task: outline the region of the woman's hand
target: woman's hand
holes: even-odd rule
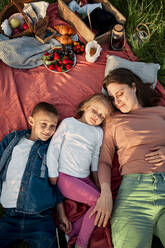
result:
[[[95,225],[97,225],[99,228],[102,224],[104,228],[106,226],[111,214],[112,210],[113,201],[112,198],[112,194],[109,185],[106,185],[106,184],[101,187],[102,188],[100,196],[98,199],[95,207],[91,213],[89,217],[92,217],[96,212]]]
[[[150,150],[151,152],[146,154],[145,157],[145,159],[148,163],[155,164],[156,166],[160,166],[164,164],[163,163],[165,162],[165,146],[156,146],[158,147],[154,147],[150,148]]]

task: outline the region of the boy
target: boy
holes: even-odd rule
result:
[[[71,225],[65,215],[62,203],[63,197],[56,186],[51,185],[49,178],[54,176],[51,171],[51,168],[48,168],[46,162],[46,154],[49,142],[56,129],[58,121],[58,113],[54,106],[45,102],[41,102],[35,106],[30,117],[28,118],[28,122],[31,126],[31,130],[15,131],[6,136],[0,144],[0,201],[5,210],[5,214],[1,220],[0,218],[0,247],[2,248],[7,247],[17,239],[21,239],[25,240],[29,243],[31,248],[37,247],[44,248],[55,248],[55,226],[52,215],[52,208],[57,203],[56,207],[59,217],[59,221],[64,231],[69,233],[71,230]]]

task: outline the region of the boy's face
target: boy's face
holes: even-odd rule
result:
[[[58,121],[58,116],[57,116],[54,114],[46,111],[42,111],[42,110],[40,111],[33,115],[35,116],[30,116],[28,119],[28,123],[30,124],[31,128],[31,134],[29,139],[35,141],[39,139],[43,141],[47,141],[54,133],[55,132]]]

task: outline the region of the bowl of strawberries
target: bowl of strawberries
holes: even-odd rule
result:
[[[85,52],[85,44],[82,42],[78,41],[74,41],[72,45],[72,48],[75,54],[81,54]]]
[[[45,66],[49,71],[61,73],[70,71],[75,65],[76,63],[76,56],[72,49],[69,48],[64,46],[65,47],[55,47],[53,48],[49,51],[45,52],[43,56],[42,57],[43,62]]]

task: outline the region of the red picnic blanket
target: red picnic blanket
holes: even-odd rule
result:
[[[127,43],[122,51],[110,51],[108,48],[108,44],[104,44],[99,58],[96,63],[88,63],[85,58],[85,54],[77,55],[77,62],[74,68],[70,71],[66,73],[55,73],[47,70],[44,65],[31,69],[15,69],[11,68],[0,61],[0,105],[1,109],[0,122],[0,140],[11,131],[21,129],[25,129],[28,127],[27,118],[30,115],[34,105],[41,101],[46,101],[55,105],[60,115],[60,120],[71,116],[75,116],[75,110],[80,101],[85,99],[94,93],[100,92],[102,87],[102,82],[104,78],[104,73],[106,62],[106,54],[115,55],[133,61],[138,61],[137,57],[135,57]],[[109,228],[102,229],[100,228],[95,230],[91,238],[90,244],[90,248],[102,248],[100,247],[108,248],[112,247],[110,237]],[[54,25],[64,23],[57,15],[57,3],[49,5],[48,10],[49,22],[50,28]],[[120,177],[118,171],[118,163],[115,157],[112,180],[112,184],[114,196],[120,183]],[[156,88],[162,95],[162,104],[165,105],[165,96],[163,88],[158,81]],[[73,219],[77,214],[77,218],[81,213],[80,208],[76,214],[73,210],[72,217],[70,213],[70,218]],[[85,209],[86,207],[81,206]]]

